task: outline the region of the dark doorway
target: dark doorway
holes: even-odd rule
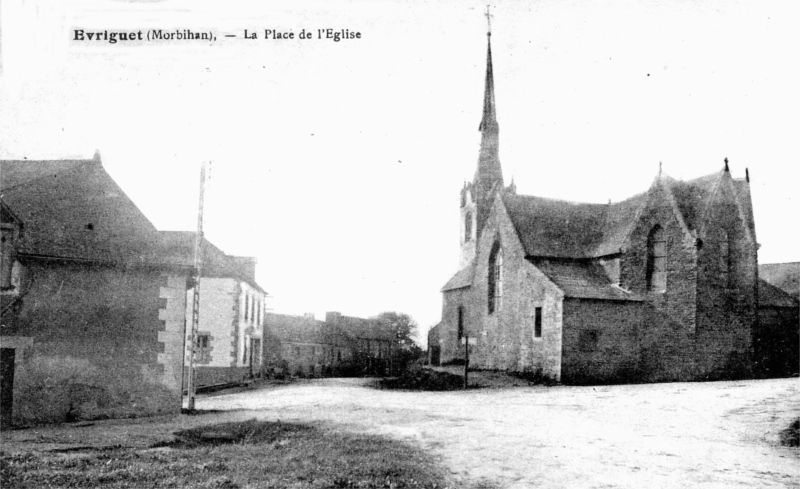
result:
[[[430,364],[438,366],[440,363],[440,357],[441,347],[439,346],[431,346],[430,349]]]
[[[11,425],[12,417],[13,395],[13,386],[15,362],[15,349],[11,348],[0,348],[0,425],[6,427]]]

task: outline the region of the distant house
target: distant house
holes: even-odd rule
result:
[[[0,341],[2,348],[2,406],[4,423],[24,423],[175,412],[180,411],[187,281],[189,268],[159,260],[161,244],[158,232],[104,169],[98,155],[92,160],[26,161],[0,161],[0,192],[2,199],[2,273]]]
[[[352,343],[348,337],[335,330],[328,328],[325,322],[316,320],[313,315],[297,316],[268,313],[265,318],[264,327],[264,354],[266,363],[280,373],[298,376],[317,376],[338,374],[345,365],[349,365],[353,358]]]
[[[201,268],[199,324],[195,365],[197,386],[203,386],[234,382],[260,375],[262,366],[262,328],[265,315],[267,294],[255,281],[255,258],[232,256],[227,255],[207,240],[203,238],[202,247],[203,264]],[[161,258],[169,262],[193,266],[195,232],[159,232],[165,252]],[[186,295],[187,306],[185,318],[187,325],[191,325],[194,288],[190,287]],[[187,347],[185,365],[189,366],[190,340],[191,330],[187,327]]]
[[[383,331],[376,320],[345,316],[337,312],[327,312],[325,321],[316,320],[312,315],[296,316],[268,313],[265,318],[264,327],[264,351],[265,363],[274,369],[285,369],[289,375],[312,376],[322,376],[352,374],[384,374],[389,365],[392,351],[392,340],[390,335]]]

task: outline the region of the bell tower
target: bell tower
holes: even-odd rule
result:
[[[461,267],[465,266],[475,257],[475,244],[489,215],[496,192],[502,192],[504,187],[502,170],[499,158],[499,127],[496,116],[491,45],[491,36],[490,15],[487,8],[487,20],[489,20],[489,29],[487,33],[487,55],[483,111],[479,129],[481,133],[481,141],[477,168],[472,182],[465,184],[461,191]]]

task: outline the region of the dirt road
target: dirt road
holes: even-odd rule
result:
[[[198,401],[199,409],[246,410],[249,416],[272,420],[320,421],[340,429],[383,434],[417,443],[436,455],[457,477],[472,481],[484,479],[500,487],[585,487],[677,488],[690,487],[800,487],[800,451],[778,446],[778,432],[800,413],[800,382],[796,379],[703,383],[684,383],[591,387],[535,387],[438,393],[385,391],[368,388],[359,379],[326,379],[286,387],[203,398]]]
[[[778,446],[778,433],[800,414],[800,381],[796,379],[702,383],[681,383],[594,387],[522,387],[435,393],[375,390],[363,379],[323,379],[257,390],[198,398],[197,408],[221,412],[196,416],[169,416],[128,420],[111,420],[2,432],[2,448],[11,452],[44,450],[78,446],[118,446],[147,447],[156,442],[170,439],[173,431],[199,425],[253,418],[317,423],[338,430],[381,434],[415,443],[437,457],[464,485],[511,488],[543,487],[548,488],[733,488],[800,487],[800,450]]]

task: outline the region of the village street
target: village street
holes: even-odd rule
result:
[[[672,487],[800,487],[800,450],[777,446],[778,432],[800,413],[800,382],[796,379],[702,383],[684,383],[583,387],[534,387],[476,390],[465,392],[403,392],[378,390],[363,386],[364,379],[323,379],[279,388],[203,398],[198,401],[199,409],[246,410],[247,415],[269,420],[323,422],[338,429],[382,434],[416,443],[438,457],[456,476],[472,481],[484,479],[489,487]]]
[[[526,387],[490,388],[448,392],[417,392],[378,390],[371,386],[375,379],[319,379],[234,393],[200,396],[196,406],[207,414],[101,421],[3,432],[3,449],[10,451],[37,451],[74,446],[147,446],[159,440],[169,439],[175,430],[201,425],[254,418],[309,423],[335,431],[378,434],[406,441],[427,451],[453,475],[455,486],[518,488],[538,487],[703,488],[800,487],[800,449],[779,446],[778,433],[800,414],[800,383],[797,379],[579,387]],[[480,372],[473,379],[480,384]]]

